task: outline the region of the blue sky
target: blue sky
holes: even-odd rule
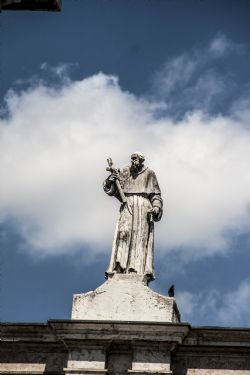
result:
[[[0,177],[1,321],[45,321],[50,318],[70,318],[72,294],[92,290],[102,283],[109,259],[115,223],[118,213],[118,204],[102,192],[102,181],[105,177],[106,157],[111,156],[120,166],[128,163],[131,152],[139,149],[145,153],[147,164],[156,171],[164,200],[164,218],[156,227],[155,264],[157,280],[150,287],[165,295],[172,282],[176,285],[176,297],[184,320],[194,325],[218,325],[249,326],[250,290],[250,212],[250,174],[249,169],[250,147],[250,72],[250,6],[248,1],[238,0],[217,1],[109,0],[63,0],[62,13],[2,12],[1,17],[1,62]]]

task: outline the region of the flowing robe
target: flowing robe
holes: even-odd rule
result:
[[[162,214],[162,206],[163,206],[160,189],[154,172],[148,168],[143,168],[139,173],[135,173],[130,167],[126,167],[120,173],[120,183],[128,203],[132,210],[132,216],[125,204],[122,204],[120,208],[120,215],[117,224],[112,249],[111,259],[106,274],[109,275],[115,272],[128,273],[134,272],[138,274],[143,275],[150,281],[154,278],[153,254],[154,250],[154,221],[160,221]],[[109,195],[115,195],[121,202],[115,183],[110,181],[109,178],[104,183],[104,191]],[[157,215],[152,213],[153,207],[159,207],[159,212]]]

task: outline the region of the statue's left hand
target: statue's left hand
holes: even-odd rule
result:
[[[154,206],[152,212],[154,221],[158,221],[160,220],[162,215],[162,211],[160,207],[156,206]]]
[[[156,216],[158,216],[160,212],[160,208],[158,207],[153,207],[153,214]]]

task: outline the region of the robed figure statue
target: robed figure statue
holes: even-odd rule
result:
[[[154,172],[144,165],[145,158],[141,152],[136,152],[131,155],[131,165],[121,170],[113,168],[111,163],[109,169],[111,172],[110,176],[104,181],[104,190],[109,196],[114,196],[121,202],[120,215],[116,228],[112,249],[110,263],[106,273],[107,277],[116,273],[136,273],[144,276],[149,281],[154,279],[153,253],[154,249],[154,221],[160,221],[162,214],[162,210],[163,204],[161,196],[161,192]]]

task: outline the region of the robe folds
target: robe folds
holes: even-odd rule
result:
[[[117,223],[114,237],[110,262],[106,275],[111,275],[116,272],[121,273],[130,273],[134,272],[145,277],[149,281],[154,279],[154,267],[153,263],[154,243],[154,221],[160,221],[162,214],[162,208],[163,204],[160,189],[154,172],[148,168],[144,168],[138,173],[134,172],[130,167],[125,167],[120,173],[120,183],[132,212],[132,215],[125,204],[121,204],[120,211],[120,216]],[[121,201],[115,183],[107,178],[104,182],[104,190],[108,195],[115,196]],[[159,206],[159,213],[152,215],[152,209]]]

